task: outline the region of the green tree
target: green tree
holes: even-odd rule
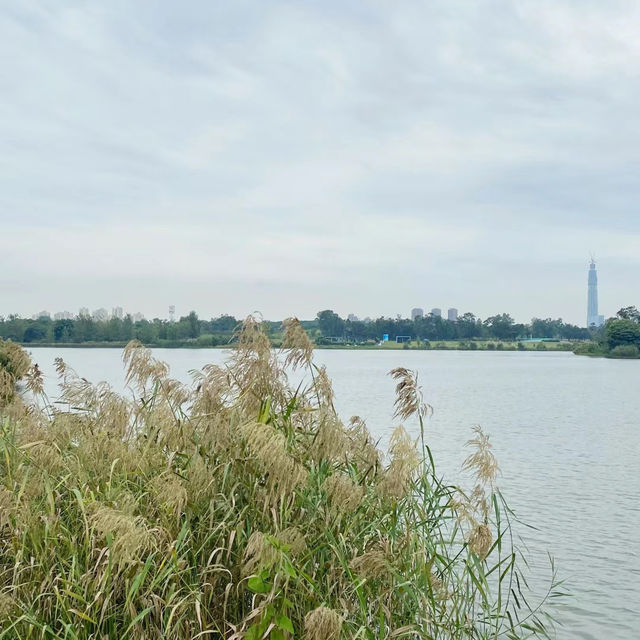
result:
[[[337,314],[331,310],[325,310],[318,312],[317,317],[318,325],[323,336],[327,337],[330,336],[343,336],[345,331],[345,321]]]
[[[640,324],[631,319],[611,319],[606,323],[605,330],[605,339],[610,350],[618,346],[625,345],[634,345],[640,347]]]
[[[640,311],[634,306],[629,306],[620,309],[616,315],[618,319],[625,319],[630,320],[637,323],[640,323]]]

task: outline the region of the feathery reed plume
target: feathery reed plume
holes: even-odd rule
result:
[[[22,379],[27,373],[31,366],[31,359],[25,350],[19,345],[9,340],[2,340],[0,337],[0,370],[5,369],[12,377],[15,382]]]
[[[296,527],[290,527],[272,536],[266,535],[259,531],[254,532],[249,539],[245,550],[243,570],[246,576],[263,569],[271,569],[274,565],[278,564],[285,554],[290,557],[295,557],[303,553],[307,547],[304,535]]]
[[[405,420],[412,416],[417,414],[420,418],[424,418],[431,411],[431,407],[424,402],[421,389],[418,384],[418,373],[402,367],[398,367],[390,371],[389,375],[394,379],[398,381],[396,388],[396,396],[394,417]]]
[[[349,445],[346,435],[344,427],[334,412],[321,409],[317,418],[317,431],[310,452],[311,456],[317,460],[327,459],[328,460],[335,460],[343,458]]]
[[[0,621],[5,620],[13,613],[16,608],[16,603],[13,597],[6,591],[0,591]]]
[[[228,370],[234,392],[237,398],[248,412],[257,411],[264,400],[269,397],[280,403],[286,394],[282,371],[277,359],[271,348],[271,344],[261,325],[255,317],[249,316],[235,334],[235,349],[232,353]]]
[[[326,607],[322,606],[311,611],[305,616],[304,623],[304,627],[305,633],[304,640],[338,640],[342,629],[343,619],[341,615],[336,611]]]
[[[349,477],[339,473],[334,473],[325,480],[324,484],[332,509],[335,514],[350,514],[361,504],[365,491],[363,487],[355,484]]]
[[[366,552],[352,559],[349,565],[352,570],[359,576],[371,580],[380,578],[385,574],[389,572],[391,557],[390,549],[388,540],[385,539],[377,541],[370,546]]]
[[[313,345],[306,332],[302,327],[298,319],[294,317],[285,319],[283,323],[284,335],[282,342],[281,349],[287,352],[284,363],[285,367],[291,366],[294,370],[302,365],[307,366],[311,364],[313,353]]]
[[[305,536],[298,527],[293,526],[285,529],[278,533],[277,536],[278,541],[282,544],[289,555],[293,557],[301,556],[307,549],[307,544]]]
[[[277,488],[277,492],[281,497],[291,494],[294,490],[307,482],[308,473],[302,465],[288,454],[286,438],[272,426],[258,422],[242,425],[240,428],[249,449],[256,458],[262,470],[265,474],[268,486],[274,492]]]
[[[57,375],[61,378],[63,378],[67,370],[67,365],[61,357],[56,357],[54,360],[54,364]]]
[[[151,493],[158,504],[162,506],[167,506],[177,517],[181,514],[187,502],[188,497],[186,489],[180,478],[174,472],[167,472],[156,477],[150,482],[149,487]]]
[[[351,442],[349,449],[350,455],[352,459],[361,471],[367,472],[372,469],[375,474],[380,466],[380,454],[373,440],[364,420],[358,416],[353,416],[350,420],[347,435]]]
[[[159,531],[148,527],[143,517],[131,515],[119,510],[104,506],[99,506],[91,516],[90,521],[96,532],[102,537],[113,536],[113,542],[111,548],[114,557],[119,564],[126,564],[157,547],[157,539]]]
[[[43,374],[38,364],[34,364],[24,376],[27,389],[37,396],[42,395],[44,387],[44,379]]]
[[[4,487],[0,487],[0,531],[5,525],[9,524],[10,519],[10,515],[13,509],[13,502],[14,498],[13,493]]]
[[[473,472],[479,484],[493,488],[499,471],[499,467],[495,456],[491,450],[492,446],[489,441],[489,436],[485,434],[480,426],[474,427],[475,437],[469,440],[465,445],[476,449],[463,463],[463,469],[468,470]]]
[[[123,353],[123,361],[126,367],[126,384],[134,383],[140,390],[144,390],[148,382],[156,383],[168,376],[169,368],[167,364],[156,359],[151,355],[151,351],[145,347],[138,340],[132,340],[126,346]]]
[[[383,496],[392,500],[399,500],[404,496],[420,462],[415,443],[401,424],[393,432],[390,443],[391,462],[385,470],[379,483],[379,487]]]
[[[0,407],[8,403],[12,399],[14,392],[15,380],[11,374],[3,368],[0,367]]]
[[[276,548],[261,531],[255,531],[250,537],[245,548],[243,568],[245,575],[249,575],[261,569],[269,569],[278,562],[279,554]]]
[[[333,407],[334,394],[331,382],[327,373],[325,365],[317,367],[315,367],[315,373],[313,387],[317,399],[320,406],[329,407]]]
[[[478,524],[472,531],[469,537],[468,542],[470,550],[481,558],[484,559],[488,553],[491,547],[493,539],[491,530],[489,526],[485,524]]]

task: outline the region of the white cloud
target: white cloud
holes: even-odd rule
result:
[[[208,282],[230,310],[264,307],[270,315],[309,314],[326,305],[366,314],[403,312],[412,306],[456,306],[487,314],[499,307],[520,317],[549,314],[582,321],[584,267],[590,250],[613,270],[600,300],[612,307],[635,302],[640,224],[635,208],[640,192],[636,179],[640,130],[637,122],[640,9],[630,1],[576,3],[565,0],[479,2],[444,0],[433,3],[197,3],[186,7],[143,2],[10,5],[0,19],[0,56],[11,61],[0,78],[6,99],[0,105],[0,225],[5,269],[1,313],[34,311],[53,290],[75,307],[112,291],[157,309],[188,291],[194,307],[215,310],[197,299],[197,288]],[[161,277],[164,287],[139,295],[140,282],[151,283]],[[294,309],[286,292],[305,286]],[[87,282],[100,280],[100,292]]]

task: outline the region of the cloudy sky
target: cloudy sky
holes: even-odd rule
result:
[[[2,0],[0,17],[0,314],[117,306],[164,318],[171,303],[179,315],[195,308],[203,317],[261,311],[266,318],[312,317],[323,307],[364,316],[408,314],[412,307],[454,307],[483,316],[507,311],[523,322],[535,315],[585,323],[587,265],[592,251],[599,266],[601,313],[612,314],[621,306],[640,303],[640,179],[640,5],[634,0],[426,0],[422,2],[345,0],[153,2],[18,2]]]

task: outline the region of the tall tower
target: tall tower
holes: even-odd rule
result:
[[[587,316],[587,327],[598,327],[602,326],[604,318],[598,314],[598,301],[597,278],[597,273],[594,259],[592,257],[588,274],[588,293]]]

